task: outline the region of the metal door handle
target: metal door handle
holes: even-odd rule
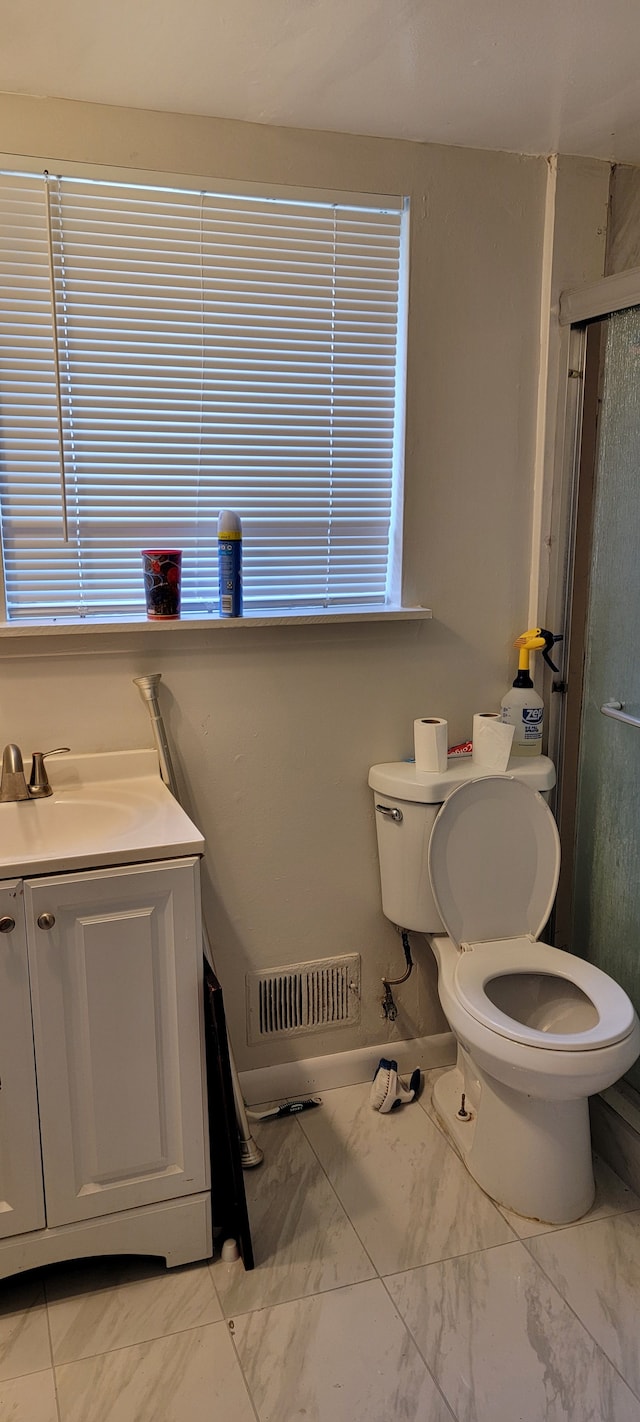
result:
[[[379,803],[376,806],[376,811],[397,823],[401,823],[403,819],[403,814],[401,810],[395,807],[389,807]]]
[[[624,712],[623,707],[625,703],[612,699],[600,707],[602,714],[612,719],[618,720],[640,728],[640,718],[632,716]]]
[[[9,933],[15,929],[15,920],[9,916],[0,917],[0,933]]]
[[[37,920],[38,927],[44,930],[50,930],[54,925],[56,920],[54,915],[50,913],[42,913]]]

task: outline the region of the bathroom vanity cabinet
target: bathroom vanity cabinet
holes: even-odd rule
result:
[[[198,856],[193,856],[4,880],[0,885],[0,1277],[46,1263],[83,1255],[136,1252],[162,1255],[173,1265],[211,1255],[209,1164],[202,1010],[202,951]]]

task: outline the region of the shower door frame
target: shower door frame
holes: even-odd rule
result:
[[[587,614],[592,547],[592,515],[595,469],[598,451],[598,427],[605,320],[611,314],[640,304],[640,266],[563,292],[559,304],[559,326],[565,328],[566,378],[566,403],[561,449],[553,475],[553,502],[559,554],[556,565],[564,570],[548,588],[545,625],[564,629],[564,679],[551,678],[545,690],[564,693],[550,696],[548,752],[557,766],[558,786],[555,808],[562,843],[562,870],[555,912],[554,942],[560,947],[570,947],[571,939],[577,791]],[[616,1097],[615,1088],[605,1096]]]

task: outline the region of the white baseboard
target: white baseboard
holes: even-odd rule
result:
[[[455,1064],[456,1055],[455,1040],[452,1033],[447,1032],[436,1035],[381,1044],[354,1050],[283,1063],[275,1066],[248,1070],[238,1074],[245,1103],[250,1106],[292,1097],[304,1097],[321,1091],[371,1080],[381,1056],[397,1060],[400,1074],[409,1074],[417,1067],[426,1070]]]

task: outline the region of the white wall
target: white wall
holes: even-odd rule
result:
[[[611,191],[611,209],[607,244],[606,275],[640,266],[640,168],[620,164],[615,167],[612,174]]]
[[[406,488],[406,599],[434,607],[434,622],[191,632],[185,628],[0,643],[0,742],[96,749],[150,744],[149,721],[130,679],[143,671],[162,671],[165,710],[194,815],[207,839],[205,896],[236,1054],[240,1068],[442,1030],[433,967],[419,945],[419,971],[398,996],[400,1016],[391,1030],[380,1021],[380,976],[403,965],[400,941],[380,911],[372,799],[366,785],[369,764],[410,755],[412,719],[425,714],[447,715],[453,741],[469,734],[473,710],[495,707],[514,668],[510,643],[526,622],[540,319],[540,280],[547,166],[544,159],[272,128],[205,119],[0,96],[0,149],[12,153],[120,166],[323,187],[409,193],[412,205]],[[340,953],[358,950],[364,959],[362,1026],[253,1049],[245,1044],[244,977],[246,970]]]

